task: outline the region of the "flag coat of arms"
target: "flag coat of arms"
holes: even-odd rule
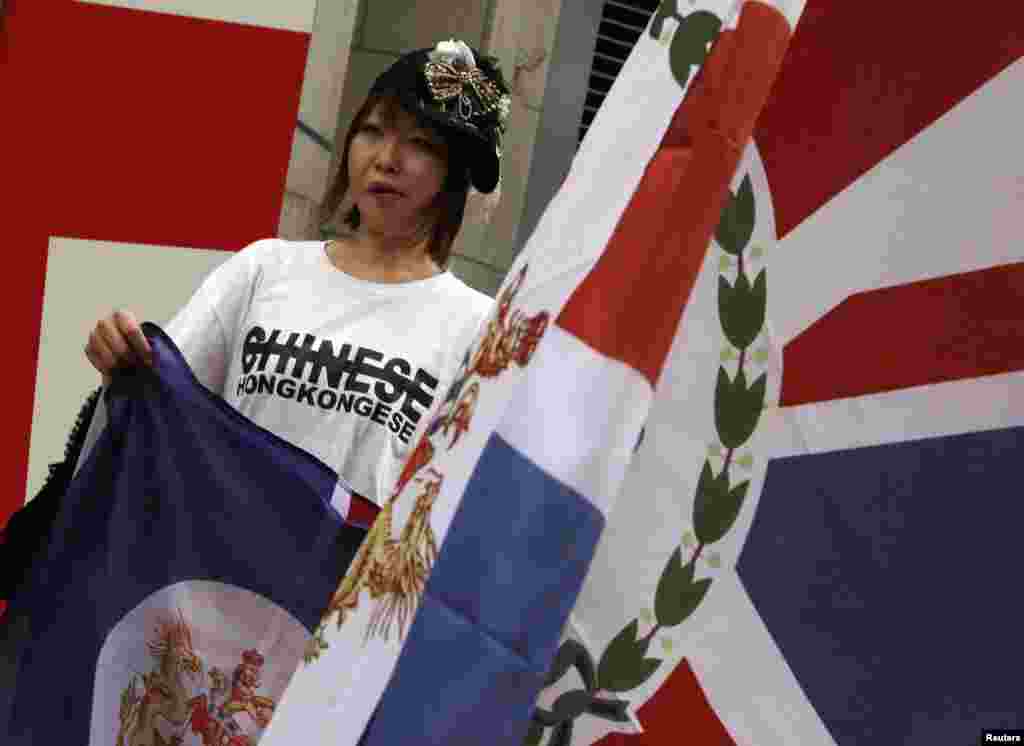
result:
[[[30,636],[23,650],[9,719],[2,722],[2,743],[17,746],[50,743],[145,745],[193,743],[250,746],[258,741],[290,676],[304,655],[328,599],[366,533],[366,520],[355,517],[362,508],[373,515],[331,470],[315,458],[249,421],[195,380],[182,356],[159,327],[143,325],[155,354],[155,367],[117,376],[104,395],[109,421],[63,498],[45,555],[35,561],[28,581],[12,601],[12,612],[30,618]]]

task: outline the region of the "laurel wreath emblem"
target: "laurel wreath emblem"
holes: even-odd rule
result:
[[[741,512],[751,481],[734,479],[735,468],[750,468],[753,456],[739,452],[754,434],[764,408],[768,374],[763,372],[750,382],[751,370],[768,359],[764,350],[752,350],[765,325],[767,297],[766,270],[762,268],[751,281],[748,272],[749,256],[758,257],[761,249],[749,246],[755,223],[755,199],[750,177],[746,174],[736,192],[729,192],[714,239],[722,251],[718,288],[719,321],[727,344],[719,367],[714,397],[714,414],[717,442],[701,467],[695,493],[691,528],[668,558],[653,598],[653,625],[646,634],[639,636],[639,618],[632,619],[608,644],[596,662],[585,646],[569,638],[560,645],[544,686],[552,686],[574,668],[585,686],[559,695],[550,708],[536,707],[523,745],[536,746],[550,730],[549,746],[570,746],[574,722],[585,715],[617,722],[629,721],[629,702],[617,696],[643,685],[664,662],[647,654],[657,633],[681,625],[694,614],[705,599],[714,577],[698,577],[697,568],[701,558],[714,568],[721,560],[708,550],[731,531]],[[736,359],[736,374],[730,377],[725,364]],[[735,267],[735,281],[728,279]],[[714,469],[719,458],[722,468]]]

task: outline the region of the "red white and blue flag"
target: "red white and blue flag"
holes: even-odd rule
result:
[[[783,56],[798,9],[788,17],[771,3],[746,2],[722,31],[727,4],[670,22],[641,42],[591,128],[568,178],[499,291],[493,314],[469,350],[446,400],[424,433],[317,633],[322,655],[295,673],[263,744],[501,743],[518,745],[528,735],[537,698],[651,407],[654,388],[728,195],[728,186]]]

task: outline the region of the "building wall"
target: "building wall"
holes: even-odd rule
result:
[[[452,270],[472,286],[493,296],[520,246],[517,237],[526,199],[535,143],[543,111],[548,76],[562,0],[424,0],[415,3],[393,2],[353,3],[329,10],[319,3],[302,106],[302,120],[333,142],[340,142],[374,78],[407,50],[435,45],[440,40],[455,37],[498,59],[512,90],[512,107],[505,139],[499,199],[471,193],[465,223],[453,249]],[[337,154],[329,152],[299,131],[281,221],[280,235],[295,238],[319,236],[316,220],[318,206],[337,165]],[[309,81],[318,79],[324,81],[315,90]]]

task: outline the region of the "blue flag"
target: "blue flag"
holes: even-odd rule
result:
[[[325,464],[249,421],[195,379],[179,351],[159,327],[146,323],[143,328],[154,350],[155,367],[119,374],[104,395],[109,423],[65,495],[43,557],[38,558],[22,591],[12,601],[12,612],[30,617],[31,633],[22,652],[9,720],[0,722],[0,741],[8,746],[35,744],[151,744],[210,743],[246,746],[256,742],[274,712],[276,701],[312,642],[311,632],[366,533],[366,522],[353,517],[360,507],[369,518],[373,514]]]

